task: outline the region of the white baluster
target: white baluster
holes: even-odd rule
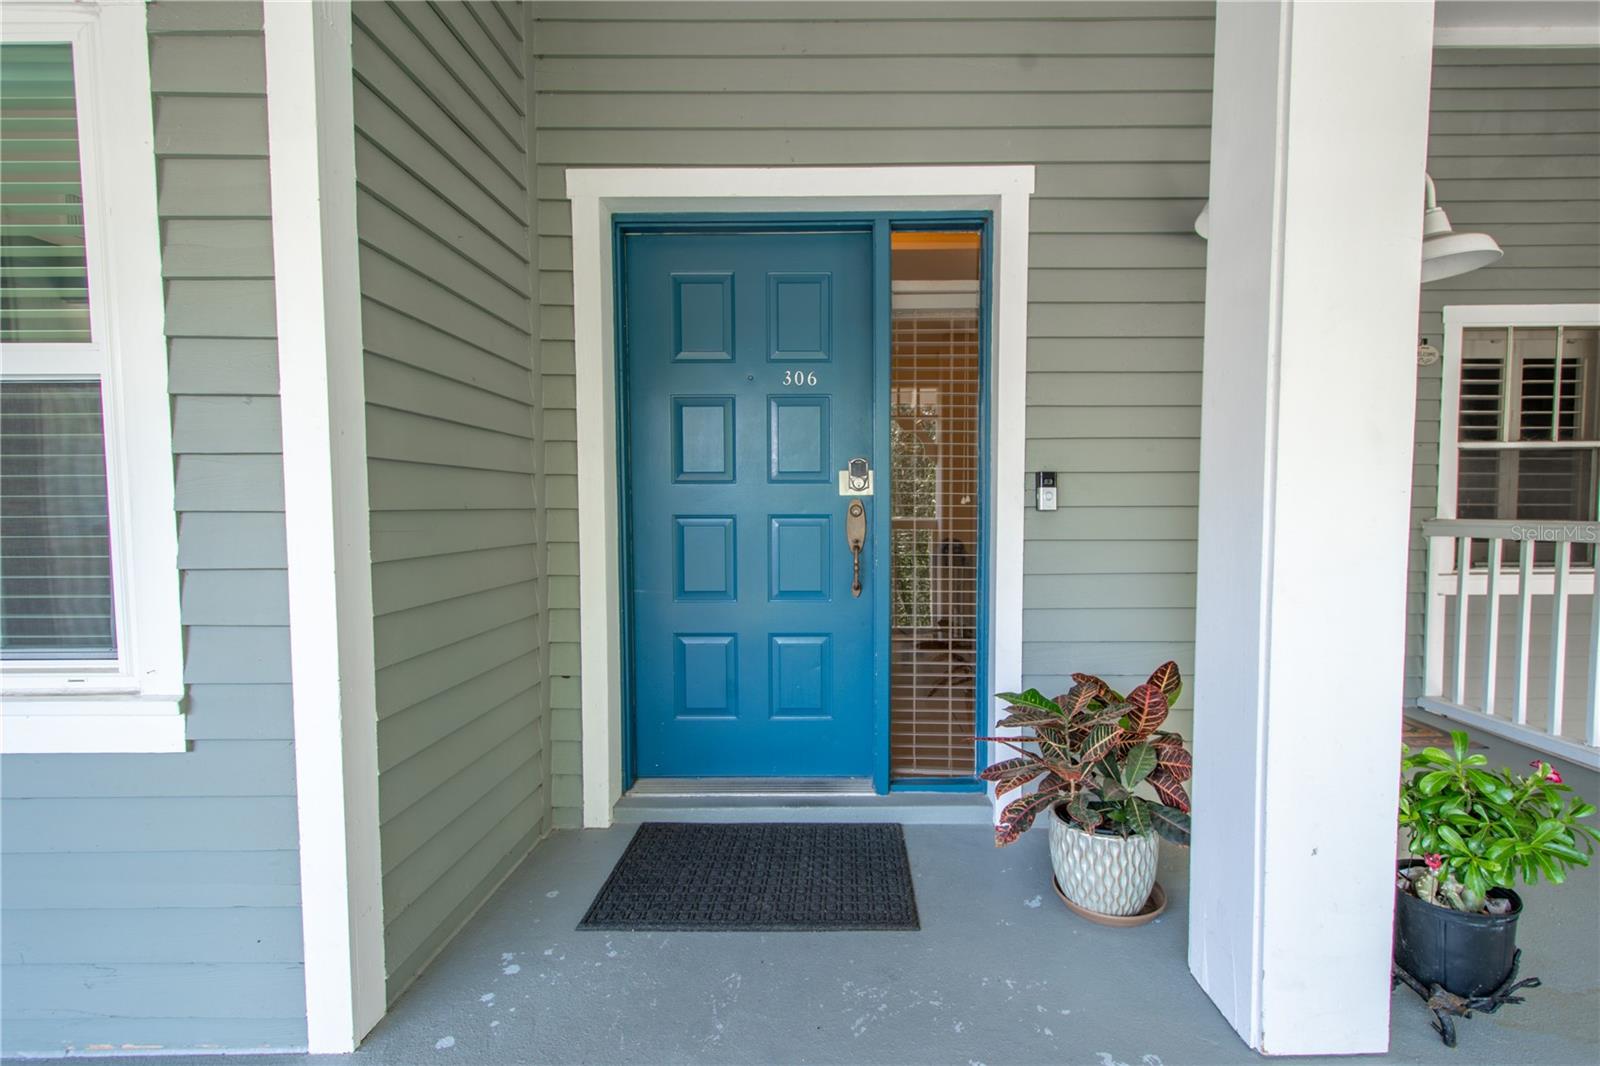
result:
[[[1569,597],[1568,585],[1571,546],[1570,542],[1558,541],[1555,546],[1556,550],[1552,605],[1550,682],[1549,687],[1550,710],[1547,722],[1547,732],[1553,736],[1559,736],[1562,730],[1564,706],[1566,644],[1568,631]]]
[[[1532,572],[1536,541],[1526,540],[1519,543],[1519,573],[1517,611],[1517,654],[1513,703],[1513,716],[1518,725],[1526,725],[1528,718],[1527,707],[1529,683],[1529,659],[1531,647]]]
[[[1591,747],[1600,746],[1600,576],[1596,577],[1595,594],[1590,599],[1589,684],[1585,741]]]
[[[1482,711],[1494,717],[1498,661],[1499,623],[1499,581],[1501,574],[1501,555],[1504,541],[1496,536],[1488,540],[1489,546],[1486,589],[1486,622],[1484,638],[1484,649]]]
[[[1424,664],[1423,693],[1430,697],[1443,697],[1445,692],[1447,596],[1443,592],[1444,567],[1447,563],[1447,555],[1453,550],[1454,541],[1435,535],[1427,535],[1425,606],[1423,637],[1424,649]]]
[[[1468,582],[1470,574],[1471,537],[1463,536],[1457,539],[1456,565],[1457,587],[1454,614],[1455,645],[1454,650],[1452,700],[1455,704],[1464,706],[1466,697],[1466,669],[1468,630],[1468,605],[1469,601]]]

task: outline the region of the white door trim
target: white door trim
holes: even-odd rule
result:
[[[1034,184],[1033,166],[951,166],[947,167],[570,169],[566,189],[571,201],[576,379],[583,825],[609,827],[623,778],[621,685],[620,576],[618,544],[614,305],[611,216],[619,212],[804,212],[986,210],[994,215],[990,402],[991,570],[989,644],[990,682],[1000,690],[1021,682],[1026,336],[1029,200]]]
[[[350,0],[316,0],[312,3],[267,3],[264,21],[280,393],[285,422],[282,446],[308,1050],[314,1054],[350,1052],[383,1015],[386,1005],[378,809],[375,675],[360,294],[357,241]]]

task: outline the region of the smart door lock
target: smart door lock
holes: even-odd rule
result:
[[[857,457],[849,460],[846,469],[839,472],[839,494],[847,496],[867,496],[873,494],[873,478],[868,458]]]

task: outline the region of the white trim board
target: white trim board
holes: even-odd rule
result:
[[[384,1014],[386,1003],[378,807],[375,674],[360,296],[356,221],[351,8],[349,0],[316,0],[312,3],[268,3],[264,13],[273,238],[281,399],[284,413],[283,462],[308,1050],[313,1054],[349,1052]]]
[[[1035,183],[1033,166],[848,167],[844,168],[644,168],[567,170],[566,190],[571,201],[576,376],[583,825],[609,827],[623,778],[621,681],[620,578],[618,543],[614,308],[612,218],[615,213],[811,212],[981,210],[993,212],[990,483],[992,487],[989,654],[991,687],[1003,691],[1021,683],[1026,337],[1029,201]]]

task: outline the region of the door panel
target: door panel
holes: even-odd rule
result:
[[[706,234],[629,234],[623,240],[626,335],[635,774],[639,776],[870,776],[874,767],[871,542],[863,554],[863,594],[851,596],[852,571],[837,473],[852,457],[873,455],[872,242],[870,233]]]

